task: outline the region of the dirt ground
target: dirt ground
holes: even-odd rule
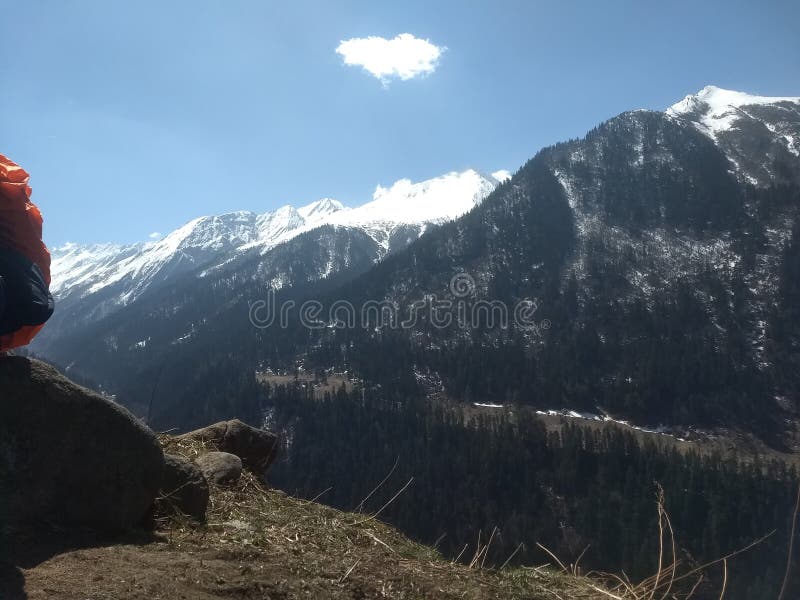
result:
[[[191,543],[177,549],[168,543],[155,543],[147,547],[128,545],[93,548],[63,553],[20,573],[25,586],[14,595],[3,595],[4,600],[30,599],[97,600],[131,599],[136,600],[182,599],[199,600],[222,598],[258,599],[329,598],[544,598],[553,596],[543,590],[548,577],[543,575],[538,591],[507,591],[508,586],[489,575],[451,571],[450,567],[423,565],[400,558],[391,559],[375,548],[377,556],[371,558],[359,553],[350,553],[352,565],[343,571],[345,556],[333,561],[305,556],[302,551],[287,554],[242,550],[216,549]]]
[[[290,503],[293,525],[288,521],[264,531],[254,531],[252,523],[234,520],[224,525],[163,531],[153,539],[114,544],[97,542],[78,549],[56,549],[34,560],[0,570],[4,584],[0,584],[0,597],[4,600],[153,600],[267,599],[332,598],[337,599],[400,598],[485,599],[491,598],[526,599],[553,598],[547,589],[558,590],[574,587],[576,593],[565,597],[596,598],[577,581],[549,570],[518,570],[502,573],[468,568],[441,560],[431,550],[414,544],[377,522],[350,528],[348,516],[329,509],[282,497],[277,504]],[[297,514],[296,508],[324,514]]]

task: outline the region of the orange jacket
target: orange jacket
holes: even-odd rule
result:
[[[40,210],[30,201],[31,189],[28,185],[29,177],[28,172],[0,153],[0,248],[10,248],[26,256],[40,268],[49,286],[51,280],[50,267],[51,257],[42,240],[42,228],[43,220]],[[0,351],[27,345],[41,329],[44,325],[24,327],[14,333],[0,337]]]

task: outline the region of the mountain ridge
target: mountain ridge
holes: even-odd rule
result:
[[[800,161],[770,128],[750,117],[733,119],[713,140],[693,120],[656,111],[629,111],[600,124],[582,138],[544,148],[463,217],[429,228],[424,236],[416,226],[401,231],[400,250],[387,253],[373,232],[330,225],[298,236],[262,255],[254,254],[205,272],[205,279],[190,278],[165,286],[146,302],[134,302],[116,317],[100,314],[82,322],[81,331],[49,328],[36,344],[55,361],[89,368],[86,375],[142,405],[149,395],[137,379],[151,379],[164,361],[181,360],[186,370],[212,356],[248,356],[233,368],[252,372],[264,365],[288,370],[299,362],[323,369],[352,370],[368,381],[406,391],[410,398],[421,391],[414,374],[427,371],[456,400],[501,403],[519,401],[539,409],[599,410],[641,425],[677,424],[710,427],[731,424],[773,432],[794,400],[798,383],[793,372],[792,264],[800,246],[796,225],[800,206]],[[554,324],[539,336],[516,330],[448,330],[419,327],[411,332],[339,331],[333,326],[313,333],[294,324],[282,330],[256,331],[247,317],[252,302],[277,289],[299,306],[304,300],[393,301],[405,307],[432,293],[448,299],[448,284],[458,272],[473,276],[475,300],[497,300],[511,306],[525,298],[538,301],[537,319]],[[170,407],[163,407],[162,425],[174,426],[179,419],[192,419],[191,391],[175,388]],[[205,420],[222,418],[207,400]],[[748,112],[773,124],[775,117],[768,112]],[[119,370],[131,361],[137,365],[130,374]],[[60,323],[80,322],[69,314]]]
[[[520,401],[536,407],[607,411],[649,426],[672,423],[712,427],[735,424],[769,436],[796,404],[792,315],[797,290],[790,277],[799,244],[800,192],[795,182],[800,170],[800,161],[777,139],[765,149],[783,151],[785,176],[753,184],[731,159],[731,153],[763,167],[763,131],[779,136],[764,125],[753,137],[750,121],[733,120],[716,142],[691,121],[655,111],[630,111],[606,121],[582,138],[543,149],[519,170],[511,181],[462,219],[449,223],[362,275],[340,293],[354,305],[369,300],[388,300],[404,307],[431,293],[449,300],[448,282],[460,272],[473,277],[475,301],[501,301],[510,306],[524,298],[536,298],[540,317],[553,325],[539,337],[514,330],[486,331],[416,327],[411,333],[377,336],[368,330],[348,335],[347,367],[381,377],[408,377],[408,394],[415,394],[413,377],[420,366],[426,376],[442,382],[449,398],[497,403]],[[327,349],[311,364],[344,366],[335,351],[337,335],[323,333],[315,344]],[[377,352],[392,356],[390,369],[373,364]]]
[[[456,218],[477,204],[500,183],[493,175],[484,175],[471,169],[461,172],[453,172],[415,184],[404,178],[389,188],[378,187],[371,201],[356,208],[346,207],[337,200],[326,198],[296,208],[288,204],[263,214],[246,211],[236,211],[215,216],[205,216],[196,218],[156,241],[123,245],[109,244],[81,245],[69,243],[53,250],[53,276],[52,291],[58,297],[70,297],[76,290],[83,295],[90,295],[128,278],[135,280],[120,297],[123,304],[135,299],[166,264],[177,261],[176,269],[183,271],[205,265],[214,260],[225,262],[231,258],[225,254],[255,250],[264,254],[279,244],[323,225],[362,228],[388,253],[392,231],[402,225],[422,226]],[[183,258],[184,268],[179,265]]]
[[[731,162],[736,173],[750,184],[762,187],[776,181],[787,180],[797,184],[797,176],[790,177],[777,165],[800,157],[800,97],[772,97],[753,95],[709,85],[695,94],[688,95],[665,111],[666,115],[679,121],[687,121],[715,142]],[[743,138],[750,144],[760,144],[763,160],[755,160],[744,153],[741,145]]]

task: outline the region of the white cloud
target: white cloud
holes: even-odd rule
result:
[[[153,240],[160,239],[162,236],[163,235],[159,232],[151,232],[148,237]]]
[[[363,38],[353,38],[341,41],[336,50],[337,54],[341,55],[346,65],[360,66],[379,80],[386,86],[392,78],[407,80],[433,73],[437,67],[439,59],[446,48],[434,45],[428,40],[420,39],[409,33],[404,33],[390,39],[374,36]]]

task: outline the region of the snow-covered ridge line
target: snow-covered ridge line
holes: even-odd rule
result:
[[[732,108],[751,105],[777,104],[783,102],[800,103],[800,97],[774,97],[754,95],[743,92],[725,89],[710,85],[705,87],[697,93],[685,96],[682,100],[672,105],[666,112],[673,115],[684,114],[696,110],[702,105],[707,105],[710,111],[717,113],[726,111]]]
[[[687,119],[693,122],[701,132],[716,140],[719,134],[734,128],[739,120],[744,117],[759,120],[774,133],[778,133],[774,124],[755,117],[746,110],[747,107],[760,106],[772,106],[780,109],[783,103],[797,104],[800,109],[800,97],[770,97],[723,89],[715,86],[707,86],[695,94],[689,95],[666,110],[666,114],[675,118]],[[785,138],[787,146],[793,153],[799,154],[798,140],[788,134]]]
[[[378,186],[370,201],[356,208],[349,208],[337,200],[325,198],[297,208],[287,205],[263,214],[245,211],[196,218],[160,239],[129,245],[105,244],[86,246],[67,244],[53,250],[52,289],[57,296],[79,294],[82,298],[114,285],[125,287],[117,300],[122,304],[132,301],[154,281],[202,266],[225,262],[244,252],[259,251],[263,254],[294,237],[326,225],[357,228],[365,232],[387,251],[391,234],[400,226],[416,225],[421,233],[426,225],[454,219],[469,211],[510,175],[502,170],[488,176],[470,169],[462,172],[452,172],[417,184],[403,178],[387,188]]]

